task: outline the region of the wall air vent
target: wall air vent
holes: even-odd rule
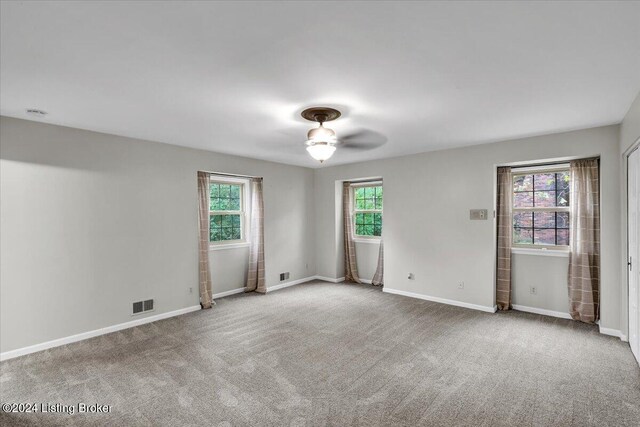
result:
[[[135,302],[133,304],[133,310],[132,314],[135,315],[154,310],[154,299],[150,299],[148,300],[141,301]]]
[[[143,302],[141,301],[139,302],[134,302],[133,305],[133,314],[143,313]]]

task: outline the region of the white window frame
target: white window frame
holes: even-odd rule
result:
[[[356,234],[356,213],[381,213],[382,227],[384,227],[383,211],[384,209],[384,195],[383,198],[383,209],[357,209],[356,206],[355,188],[372,187],[383,187],[383,181],[377,181],[373,182],[369,181],[370,182],[354,183],[350,185],[350,190],[352,193],[352,228],[354,237],[354,241],[366,243],[377,243],[381,240],[382,236],[372,236]]]
[[[240,211],[232,210],[218,211],[210,210],[208,215],[236,215],[240,214],[240,220],[241,238],[232,240],[209,241],[209,249],[213,250],[228,249],[236,247],[244,247],[249,245],[249,231],[246,226],[250,224],[249,219],[250,206],[249,197],[249,181],[241,178],[214,176],[210,177],[210,184],[236,185],[240,186]]]
[[[530,175],[555,173],[566,172],[570,172],[570,164],[563,163],[554,165],[545,165],[530,167],[512,168],[511,197],[511,226],[512,240],[515,234],[514,223],[514,215],[519,212],[527,211],[540,212],[565,212],[569,213],[569,224],[572,220],[570,213],[571,206],[561,207],[528,207],[516,208],[514,205],[514,198],[513,183],[516,177]],[[536,251],[544,252],[548,251],[569,252],[570,245],[550,245],[520,244],[512,243],[512,253],[527,253],[532,254]]]

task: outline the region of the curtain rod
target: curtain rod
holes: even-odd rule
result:
[[[215,175],[226,176],[230,177],[245,178],[262,178],[264,177],[258,176],[244,175],[238,174],[234,174],[219,172],[201,170],[198,172],[203,172]]]
[[[525,162],[527,161],[508,163],[496,165],[499,167],[511,167],[512,169],[523,168],[535,167],[542,166],[549,166],[565,164],[569,164],[573,160],[577,160],[600,159],[600,155],[590,155],[592,156],[583,157],[579,156],[575,157],[573,156],[560,159],[556,159],[548,161],[541,161]]]

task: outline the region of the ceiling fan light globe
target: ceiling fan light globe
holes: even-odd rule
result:
[[[307,141],[307,150],[311,157],[321,162],[321,163],[328,159],[332,156],[336,149],[335,145],[326,143],[317,143],[314,141]]]
[[[308,132],[307,137],[308,135],[308,140],[318,142],[336,142],[336,135],[334,130],[328,128],[324,128],[321,124],[320,127],[312,129]]]

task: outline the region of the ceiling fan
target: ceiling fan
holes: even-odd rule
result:
[[[387,138],[373,131],[362,129],[344,136],[338,139],[335,130],[324,127],[324,123],[337,119],[341,116],[341,112],[336,109],[328,107],[310,107],[301,112],[301,116],[307,120],[319,123],[319,126],[308,131],[306,145],[306,149],[311,156],[322,163],[333,155],[338,145],[342,148],[367,149],[375,148],[385,143]]]

